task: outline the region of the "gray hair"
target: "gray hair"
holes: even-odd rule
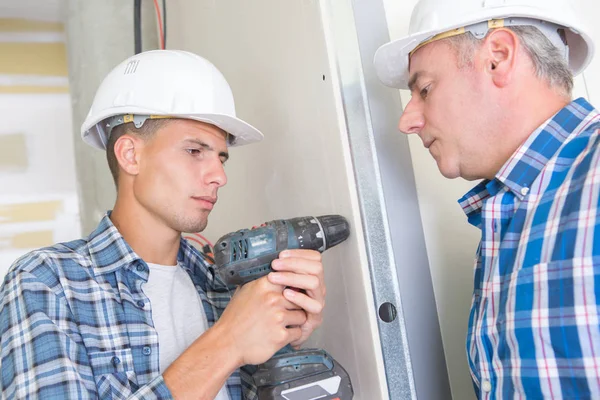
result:
[[[568,66],[568,62],[561,53],[543,33],[535,27],[531,26],[513,26],[506,28],[515,32],[533,63],[537,78],[546,80],[552,88],[556,90],[558,94],[571,98],[573,87],[573,75]],[[474,52],[483,42],[469,32],[465,34],[443,39],[458,51],[459,66],[471,65]]]

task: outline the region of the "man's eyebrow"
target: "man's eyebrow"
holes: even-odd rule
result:
[[[206,143],[198,139],[185,139],[185,142],[192,143],[197,145],[207,150],[211,151],[215,151],[215,149]],[[229,159],[229,155],[227,152],[221,151],[223,152],[219,152],[219,157],[226,159],[223,161],[227,161]]]
[[[421,73],[420,72],[416,72],[410,79],[408,83],[408,87],[411,92],[412,92],[415,84],[421,75]]]

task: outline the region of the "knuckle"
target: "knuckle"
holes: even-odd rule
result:
[[[264,290],[270,290],[272,286],[271,282],[269,280],[267,275],[266,275],[257,280],[260,282],[261,286]]]
[[[324,308],[324,304],[320,303],[317,303],[315,307],[315,314],[321,314]]]
[[[288,339],[288,334],[287,329],[283,328],[278,330],[274,333],[274,341],[280,345],[287,343]]]
[[[285,315],[283,311],[278,312],[274,313],[273,318],[277,325],[278,324],[282,324],[285,320]]]
[[[267,290],[268,286],[268,280],[263,277],[263,278],[256,280],[252,282],[251,283],[255,284],[256,288],[256,290],[262,291],[263,292]],[[244,285],[247,286],[249,285]]]
[[[300,325],[302,325],[307,322],[308,317],[306,313],[307,312],[302,311],[298,311],[297,317]]]
[[[318,278],[313,276],[312,278],[311,276],[307,283],[308,289],[312,290],[316,290],[319,286],[320,282]]]
[[[265,303],[269,306],[274,306],[278,304],[280,296],[276,293],[272,292],[270,292],[266,294]]]
[[[303,333],[301,329],[296,329],[294,333],[295,333],[294,338],[297,341],[303,339]]]

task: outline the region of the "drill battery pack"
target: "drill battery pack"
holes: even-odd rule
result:
[[[353,398],[353,390],[349,376],[342,366],[337,363],[327,352],[321,349],[304,349],[295,352],[279,354],[273,357],[263,364],[259,365],[257,371],[253,374],[253,378],[258,388],[258,396],[259,400],[349,400]]]

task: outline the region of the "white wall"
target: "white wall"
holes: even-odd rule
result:
[[[460,179],[448,180],[440,174],[436,164],[417,136],[410,135],[409,140],[415,175],[422,219],[445,351],[446,359],[454,400],[466,400],[475,398],[468,369],[465,350],[465,341],[471,295],[473,286],[473,265],[475,252],[480,236],[480,231],[468,224],[465,216],[456,201],[477,183]],[[384,0],[391,39],[406,36],[412,10],[417,0],[398,1],[394,0]],[[600,56],[597,56],[584,75],[576,78],[575,97],[583,96],[600,104]],[[600,16],[600,3],[593,0],[579,0],[588,15]],[[591,23],[592,34],[600,51],[600,31]],[[410,98],[410,93],[401,90],[402,104],[407,104]]]
[[[3,121],[0,127],[0,141],[4,135],[21,135],[27,148],[26,159],[19,163],[22,167],[15,169],[0,168],[0,259],[0,279],[2,279],[9,267],[16,258],[35,248],[49,245],[56,242],[80,238],[78,195],[76,189],[72,136],[71,109],[70,96],[66,93],[54,93],[52,94],[0,94],[0,108],[3,112]]]
[[[71,111],[71,99],[68,88],[63,28],[58,21],[43,22],[16,17],[25,17],[28,9],[16,7],[12,4],[0,3],[0,52],[2,58],[0,64],[0,109],[3,113],[0,134],[0,280],[16,258],[33,249],[80,237],[78,197],[76,191]]]
[[[369,276],[360,216],[346,133],[339,124],[343,117],[338,115],[332,76],[323,32],[319,3],[314,1],[289,2],[278,0],[245,1],[233,0],[206,1],[180,0],[179,5],[168,11],[169,36],[168,47],[192,51],[205,57],[215,64],[228,80],[235,97],[237,115],[262,130],[265,136],[264,142],[230,149],[231,158],[226,167],[229,182],[219,193],[219,203],[211,214],[204,236],[214,242],[224,233],[273,219],[308,215],[341,214],[349,219],[353,232],[348,240],[324,254],[327,303],[323,324],[311,337],[309,346],[324,348],[345,367],[352,379],[356,400],[387,400],[385,373]]]

